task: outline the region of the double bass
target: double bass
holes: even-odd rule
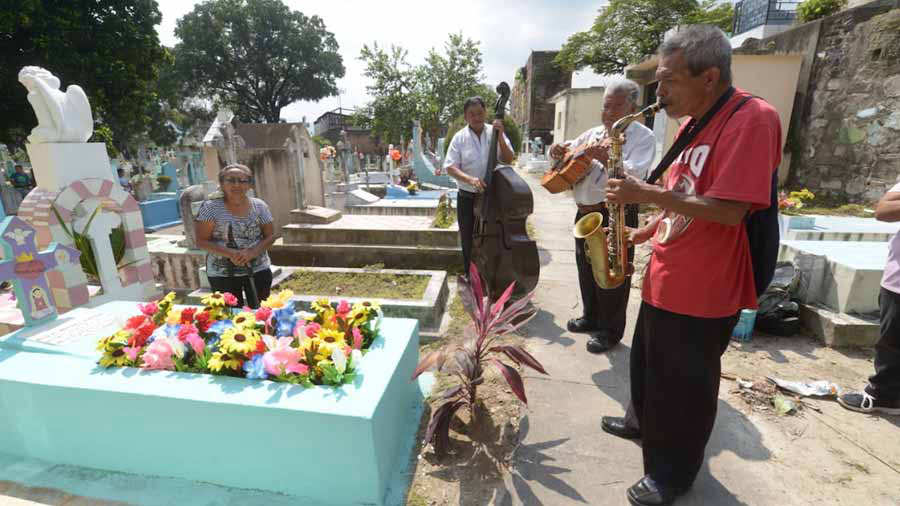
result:
[[[485,282],[492,300],[497,300],[512,281],[516,282],[513,297],[518,298],[532,291],[537,284],[540,272],[540,263],[536,243],[527,236],[526,219],[533,211],[533,197],[530,187],[509,165],[498,165],[497,151],[499,140],[498,130],[493,129],[485,179],[485,189],[477,198],[474,205],[475,225],[473,237],[472,258]],[[510,93],[508,83],[502,82],[495,88],[499,96],[495,106],[495,118],[503,120]]]

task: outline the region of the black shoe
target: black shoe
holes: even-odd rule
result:
[[[631,505],[639,506],[663,506],[672,504],[676,498],[684,494],[687,490],[686,488],[678,489],[667,488],[663,487],[652,479],[649,475],[645,475],[644,477],[628,489],[626,495]]]
[[[880,412],[892,415],[900,415],[900,400],[894,401],[889,401],[877,399],[873,397],[863,390],[862,392],[852,392],[841,395],[837,398],[838,403],[847,409],[859,412],[866,413]]]
[[[601,353],[605,352],[617,344],[617,341],[613,341],[608,331],[601,330],[591,334],[587,342],[586,347],[587,351],[594,353]]]
[[[627,424],[625,417],[612,417],[604,416],[601,420],[601,428],[606,432],[621,438],[628,439],[640,439],[641,435],[640,429]]]
[[[589,332],[594,330],[597,328],[587,318],[581,317],[579,318],[570,319],[567,323],[567,327],[568,331],[573,332],[580,333]]]

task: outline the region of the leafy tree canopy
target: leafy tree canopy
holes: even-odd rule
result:
[[[178,20],[175,33],[181,41],[174,50],[177,73],[181,82],[186,83],[188,94],[230,107],[243,122],[279,122],[281,108],[294,102],[304,100],[314,101],[338,93],[336,80],[344,76],[345,71],[334,35],[326,29],[321,18],[293,11],[280,0],[210,0],[196,6],[193,11]]]
[[[628,64],[636,63],[653,54],[663,41],[666,32],[677,25],[705,23],[718,25],[723,31],[729,32],[732,26],[733,8],[730,2],[720,2],[716,0],[704,0],[699,3],[695,0],[612,0],[601,9],[590,30],[573,34],[563,46],[555,61],[562,68],[571,70],[589,66],[598,74],[621,74]]]
[[[6,0],[0,12],[0,103],[0,141],[9,145],[13,150],[22,145],[36,122],[31,106],[26,99],[26,90],[18,81],[18,72],[23,66],[34,65],[46,68],[60,79],[63,89],[70,84],[79,84],[89,97],[98,128],[106,125],[104,141],[111,135],[116,146],[122,148],[137,135],[157,126],[158,118],[152,113],[160,99],[156,87],[159,68],[172,58],[160,44],[154,27],[162,21],[156,0]]]
[[[372,81],[367,90],[374,99],[357,115],[356,124],[372,128],[374,133],[394,143],[398,142],[402,134],[408,138],[411,134],[411,122],[416,119],[420,121],[425,132],[429,132],[433,138],[437,138],[445,126],[461,114],[465,98],[480,94],[487,101],[497,96],[483,83],[482,58],[479,43],[458,33],[449,35],[442,51],[432,48],[422,64],[414,66],[407,61],[408,51],[396,45],[386,49],[375,43],[363,47],[359,58],[367,65],[364,75]]]

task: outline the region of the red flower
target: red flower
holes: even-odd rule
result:
[[[189,324],[193,321],[197,308],[193,307],[183,308],[181,314],[181,324]]]
[[[134,332],[129,340],[129,345],[133,347],[142,347],[157,327],[153,323],[148,321],[148,322],[142,325],[137,329]]]
[[[139,315],[129,318],[127,321],[124,328],[126,330],[133,330],[138,328],[142,325],[147,321],[147,317],[144,315]]]
[[[229,292],[225,292],[223,295],[224,300],[227,305],[233,307],[237,305],[238,301],[235,295],[234,295]]]
[[[208,311],[203,311],[195,316],[195,324],[198,329],[202,332],[206,332],[212,323],[210,320],[210,315]]]
[[[263,353],[267,351],[266,345],[263,339],[258,339],[256,349],[254,354]]]
[[[271,308],[262,307],[256,310],[255,316],[258,321],[267,322],[271,316],[272,312]]]
[[[190,324],[183,324],[178,332],[178,339],[184,343],[188,335],[192,334],[196,334],[200,331],[194,325]]]
[[[321,325],[317,323],[313,322],[312,322],[305,327],[307,336],[311,338],[316,336],[315,335],[321,330]]]

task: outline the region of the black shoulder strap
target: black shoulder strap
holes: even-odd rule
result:
[[[734,87],[729,87],[706,114],[698,121],[692,119],[679,137],[675,141],[658,165],[652,172],[646,181],[651,184],[655,183],[656,181],[688,144],[690,144],[721,108],[728,102],[735,92]]]

